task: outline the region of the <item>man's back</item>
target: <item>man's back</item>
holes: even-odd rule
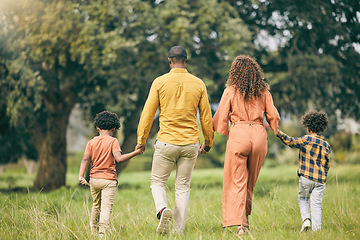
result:
[[[212,124],[212,116],[205,85],[200,79],[188,73],[186,69],[187,57],[186,50],[180,46],[175,46],[170,49],[168,56],[169,65],[171,69],[169,73],[163,75],[154,80],[152,85],[139,122],[137,136],[138,134],[138,143],[137,147],[145,147],[147,138],[151,128],[157,109],[160,108],[160,129],[157,139],[164,142],[176,145],[187,145],[199,142],[199,132],[196,120],[197,118],[197,109],[199,109],[200,121],[205,140],[204,145],[208,151],[212,145],[214,134]]]
[[[186,69],[175,68],[170,71],[170,72],[158,78],[153,82],[158,92],[159,96],[160,115],[159,116],[160,123],[159,140],[165,141],[170,143],[183,145],[191,143],[197,142],[199,133],[196,120],[197,112],[197,108],[199,107],[201,99],[206,95],[206,91],[204,83],[198,78],[188,73]]]

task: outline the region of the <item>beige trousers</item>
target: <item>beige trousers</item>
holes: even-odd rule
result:
[[[166,195],[166,183],[175,165],[176,167],[175,192],[175,204],[173,224],[173,230],[180,233],[184,231],[186,221],[189,202],[190,190],[190,185],[193,169],[195,165],[199,149],[199,143],[184,145],[174,145],[157,140],[155,144],[155,150],[153,158],[151,178],[151,188],[157,213],[164,207],[168,207]]]
[[[95,178],[90,178],[90,189],[93,199],[93,204],[90,223],[92,233],[96,234],[97,233],[105,233],[105,230],[109,227],[110,223],[110,217],[114,200],[115,195],[118,183],[116,180],[101,179]]]

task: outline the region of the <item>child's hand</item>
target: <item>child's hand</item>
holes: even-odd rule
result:
[[[85,178],[81,177],[79,177],[79,182],[83,185],[90,186],[90,185],[86,180]]]
[[[146,145],[137,144],[135,148],[135,151],[133,151],[137,153],[137,155],[142,154],[143,154],[143,153],[146,149]],[[140,150],[140,153],[137,152]]]
[[[143,154],[143,153],[145,149],[143,148],[139,148],[135,150],[134,151],[137,156],[138,155]]]

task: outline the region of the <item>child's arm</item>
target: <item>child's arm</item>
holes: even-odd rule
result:
[[[79,173],[79,182],[84,185],[89,185],[89,184],[84,177],[83,177],[86,170],[86,166],[87,167],[90,160],[90,156],[86,154],[84,154],[84,156],[81,162]]]
[[[281,141],[285,144],[290,147],[293,147],[300,148],[305,145],[306,141],[306,139],[304,137],[296,138],[291,137],[287,135],[283,132],[280,130],[278,130],[278,132],[276,136],[280,138]]]
[[[113,154],[117,162],[127,161],[128,160],[135,156],[143,153],[143,148],[138,148],[138,149],[133,151],[133,152],[125,154],[121,154],[121,152],[114,152]]]

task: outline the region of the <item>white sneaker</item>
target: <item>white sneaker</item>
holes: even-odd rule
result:
[[[160,219],[159,224],[156,231],[159,234],[168,234],[170,231],[170,224],[172,221],[172,219],[173,215],[171,210],[167,208],[165,209],[164,209],[160,217]]]
[[[309,229],[311,226],[311,221],[308,219],[307,219],[303,222],[302,227],[300,231],[301,232],[309,230]]]

